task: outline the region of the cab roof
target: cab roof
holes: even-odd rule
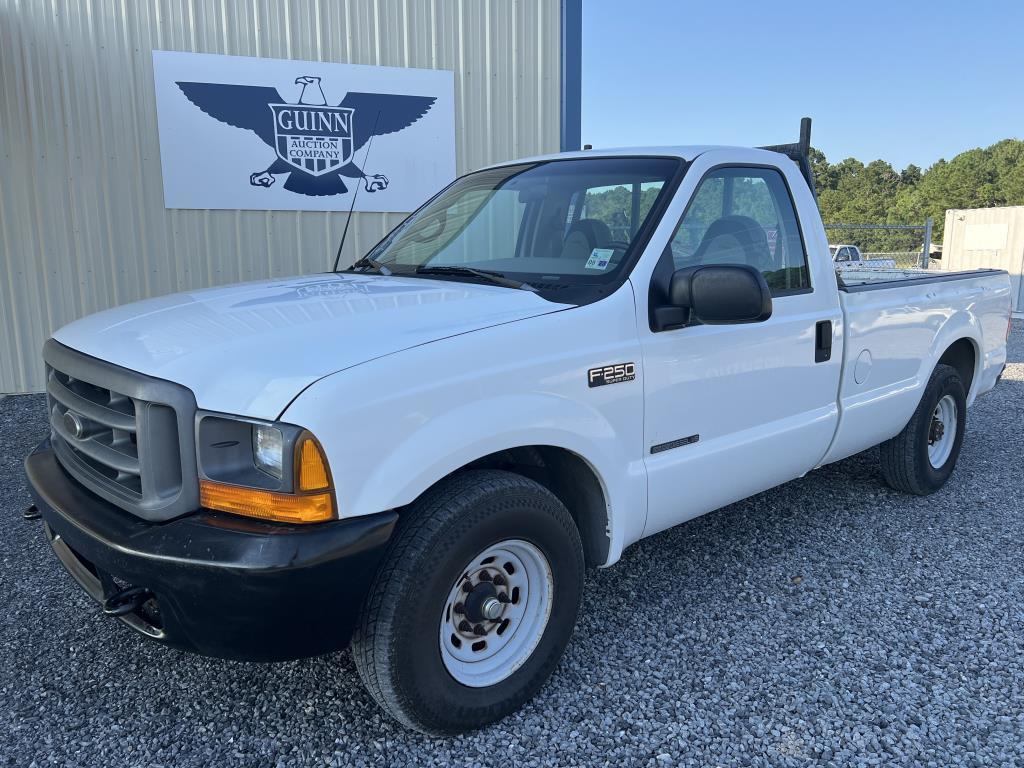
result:
[[[528,162],[537,162],[563,159],[609,157],[675,157],[690,162],[703,153],[713,150],[733,150],[745,152],[767,152],[758,148],[724,145],[675,145],[667,146],[620,147],[561,152],[532,156],[505,161],[486,166],[492,168]]]

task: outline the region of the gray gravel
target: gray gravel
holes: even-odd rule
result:
[[[0,557],[0,765],[160,766],[537,765],[1008,765],[1024,765],[1024,483],[1021,466],[1024,413],[1024,324],[1017,323],[1005,382],[972,410],[960,465],[946,489],[927,499],[904,497],[881,486],[873,450],[633,546],[615,568],[590,574],[581,621],[565,660],[542,694],[519,713],[474,736],[436,741],[405,732],[383,716],[361,688],[348,653],[282,665],[247,665],[199,658],[146,642],[100,613],[61,569],[35,526],[19,519],[28,499],[20,461],[44,431],[44,411],[39,397],[9,397],[0,404],[0,506],[7,519]]]

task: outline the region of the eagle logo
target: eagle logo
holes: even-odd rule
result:
[[[343,194],[349,190],[342,178],[362,179],[367,193],[387,189],[389,181],[383,174],[368,174],[353,162],[354,154],[374,136],[401,131],[421,119],[435,103],[435,97],[351,92],[337,105],[328,104],[317,76],[304,75],[294,80],[302,89],[297,103],[288,103],[274,87],[194,82],[175,82],[186,98],[207,115],[230,126],[251,131],[276,152],[276,159],[264,170],[251,173],[248,182],[253,186],[270,188],[278,175],[288,174],[283,189],[300,194],[315,196]]]

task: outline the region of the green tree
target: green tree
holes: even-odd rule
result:
[[[812,148],[811,161],[815,172],[822,215],[826,223],[922,223],[929,216],[935,221],[934,238],[940,241],[946,209],[1018,205],[1024,205],[1024,141],[1008,139],[986,148],[968,150],[947,161],[941,159],[925,171],[911,164],[899,173],[887,162],[876,160],[866,165],[852,157],[831,165],[821,151]],[[920,247],[911,243],[899,244],[900,233],[877,234],[878,247],[870,246],[868,250],[881,249],[881,245],[898,249]]]

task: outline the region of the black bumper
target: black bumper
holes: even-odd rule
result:
[[[46,440],[25,460],[26,473],[51,546],[71,575],[99,603],[121,589],[139,586],[153,595],[149,601],[119,618],[136,630],[163,643],[215,657],[264,661],[292,659],[335,651],[348,645],[361,603],[398,518],[394,512],[307,526],[275,524],[206,511],[158,524],[144,522],[92,494],[65,473]]]

